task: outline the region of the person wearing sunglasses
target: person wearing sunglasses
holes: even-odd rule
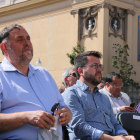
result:
[[[107,95],[108,96],[111,103],[111,105],[113,109],[113,111],[115,115],[119,113],[120,112],[136,112],[136,108],[134,107],[130,107],[131,101],[129,97],[126,93],[122,92],[121,91],[122,83],[122,79],[119,73],[115,72],[109,72],[111,73],[107,74],[106,79],[106,86],[102,89],[98,90],[101,92]]]
[[[75,84],[76,84],[77,79],[74,66],[67,68],[62,75],[62,79],[64,84],[66,88],[68,88],[74,85]]]
[[[65,86],[65,90],[68,90],[66,89],[74,85],[75,84],[76,84],[77,79],[74,66],[67,68],[62,75],[62,79]],[[66,128],[67,127],[63,125],[62,128],[63,136],[63,140],[69,140],[68,132]],[[63,96],[63,93],[62,94]]]
[[[78,81],[72,86],[65,90],[62,95],[65,102],[67,106],[68,106],[72,113],[72,120],[68,123],[67,127],[69,134],[69,136],[70,140],[134,140],[136,139],[132,136],[127,136],[128,134],[117,121],[113,112],[110,101],[106,95],[100,92],[97,86],[101,81],[102,77],[102,71],[105,67],[100,63],[100,59],[102,55],[97,51],[89,51],[82,53],[75,58],[74,61],[74,65]]]

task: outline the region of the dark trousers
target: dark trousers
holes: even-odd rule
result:
[[[62,126],[63,138],[63,140],[69,140],[69,137],[68,132],[66,128],[66,126]]]

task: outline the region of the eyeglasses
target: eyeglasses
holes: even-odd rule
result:
[[[115,84],[113,85],[111,85],[117,88],[118,87],[123,87],[123,84],[119,85]]]
[[[71,74],[67,76],[67,77],[71,76],[76,77],[76,73],[71,73]]]
[[[98,65],[98,63],[93,63],[86,66],[90,66],[95,69],[102,68],[100,69],[104,70],[104,66],[102,64]]]

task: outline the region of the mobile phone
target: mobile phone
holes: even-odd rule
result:
[[[56,109],[57,111],[60,106],[60,103],[55,103],[51,109],[52,113],[53,112],[52,114],[53,116]]]
[[[130,106],[130,107],[134,107],[135,105],[135,103],[131,103]]]

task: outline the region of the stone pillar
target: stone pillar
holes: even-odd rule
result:
[[[98,40],[98,44],[97,44],[99,48],[101,48],[102,51],[101,52],[103,56],[101,60],[101,63],[104,64],[105,64],[104,70],[103,73],[103,77],[105,77],[109,70],[108,69],[108,58],[109,60],[108,53],[108,46],[109,48],[108,40],[109,20],[109,9],[104,7],[105,8],[100,8],[98,12],[98,34],[97,36]]]
[[[73,47],[75,47],[78,41],[78,27],[79,21],[79,17],[78,13],[71,16],[73,16],[73,30],[72,28],[73,32]]]
[[[134,60],[130,57],[134,55],[132,55],[133,53],[133,16],[130,14],[128,14],[127,17],[127,43],[130,49],[130,51],[128,50],[129,55],[128,60],[130,63],[130,64],[134,65],[133,64],[132,60]]]

